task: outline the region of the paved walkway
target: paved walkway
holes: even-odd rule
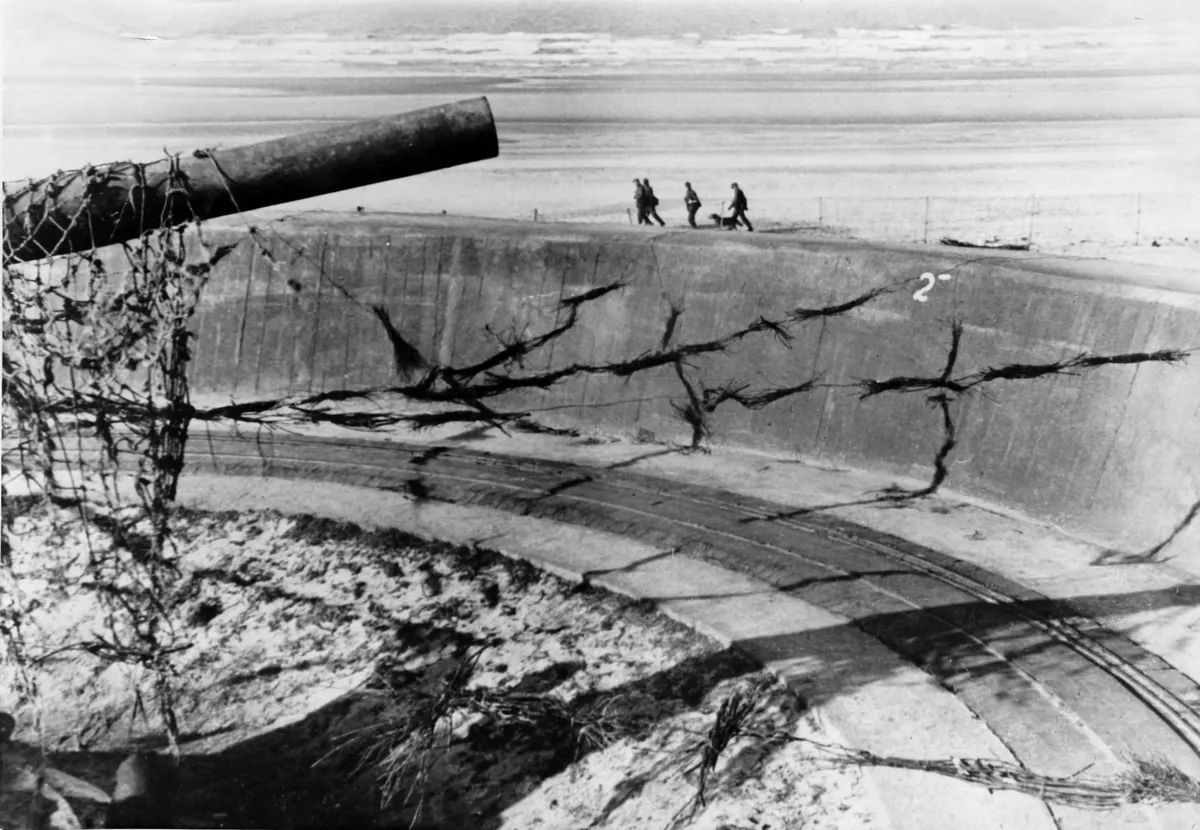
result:
[[[886,756],[1018,760],[1039,773],[1114,772],[1125,753],[1165,755],[1193,775],[1200,775],[1195,654],[1197,579],[1181,563],[1111,566],[1120,556],[1088,549],[1085,543],[952,499],[934,499],[899,510],[871,503],[860,475],[747,454],[683,455],[660,446],[588,442],[542,435],[495,439],[477,434],[404,436],[404,443],[305,437],[235,440],[217,433],[193,442],[194,460],[228,474],[277,476],[298,481],[187,478],[183,498],[209,507],[270,507],[333,515],[366,525],[401,524],[439,537],[497,548],[568,576],[657,601],[666,612],[759,658],[805,695],[847,744]],[[872,768],[871,779],[897,827],[1192,827],[1191,810],[1131,808],[1109,813],[1085,812],[915,771]],[[1102,612],[1107,629],[1087,619],[1087,609]],[[847,511],[863,512],[871,522],[845,520]],[[1031,546],[1003,544],[1011,535]]]

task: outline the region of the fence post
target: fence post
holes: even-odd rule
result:
[[[538,209],[534,207],[533,212],[533,221],[536,222],[538,221]]]
[[[628,208],[627,209],[627,216],[630,225],[633,225],[632,210]]]
[[[818,226],[824,226],[823,197],[818,197]]]
[[[1034,239],[1033,235],[1034,225],[1034,219],[1036,212],[1036,194],[1031,195],[1030,209],[1029,228],[1027,240],[1027,244],[1032,248]]]
[[[930,197],[926,196],[925,199],[925,205],[924,228],[923,241],[926,245],[928,243],[930,210]]]
[[[1142,208],[1142,197],[1140,191],[1137,194],[1137,208],[1135,232],[1135,246],[1140,246],[1140,223]]]

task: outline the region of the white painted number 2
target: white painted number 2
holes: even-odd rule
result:
[[[936,284],[937,280],[950,280],[953,276],[949,274],[940,274],[935,278],[932,273],[926,272],[921,275],[920,279],[927,280],[927,284],[920,289],[913,295],[913,299],[918,302],[926,302],[928,299],[927,295]]]

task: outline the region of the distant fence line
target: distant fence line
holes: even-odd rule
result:
[[[1151,193],[978,198],[966,197],[810,197],[799,200],[752,196],[751,218],[765,230],[791,227],[880,240],[935,243],[945,237],[976,243],[1028,244],[1040,249],[1065,248],[1078,245],[1132,246],[1200,239],[1200,196]],[[631,203],[624,202],[571,211],[533,210],[534,221],[565,222],[606,222],[635,223]],[[671,225],[677,224],[682,207],[659,205]],[[706,207],[696,221],[710,224]]]

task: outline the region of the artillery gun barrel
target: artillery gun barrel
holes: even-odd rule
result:
[[[127,241],[156,229],[275,205],[497,157],[498,140],[490,107],[485,97],[233,148],[201,150],[148,163],[120,162],[59,173],[40,180],[4,183],[5,264],[88,250]]]

